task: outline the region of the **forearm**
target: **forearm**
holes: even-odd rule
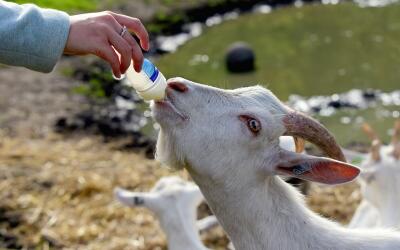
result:
[[[50,72],[53,68],[62,54],[68,37],[70,22],[69,17],[66,13],[54,10],[41,9],[33,5],[18,5],[13,3],[5,2],[0,0],[0,63],[17,66],[22,66],[34,70],[44,72]]]

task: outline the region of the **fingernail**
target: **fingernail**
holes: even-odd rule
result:
[[[121,77],[121,74],[113,74],[115,73],[112,74],[114,79],[116,80],[120,80],[124,77]]]
[[[145,44],[141,44],[141,46],[145,51],[149,51],[149,49],[150,45],[145,46]]]

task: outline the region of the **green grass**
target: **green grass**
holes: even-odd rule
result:
[[[305,96],[336,93],[348,90],[352,88],[377,88],[385,90],[398,89],[400,81],[400,4],[382,8],[360,8],[351,4],[341,4],[339,5],[312,5],[301,8],[282,8],[268,15],[256,14],[250,14],[233,21],[226,22],[221,25],[207,29],[203,35],[189,42],[176,52],[162,57],[157,64],[164,74],[170,77],[179,75],[200,82],[223,87],[233,87],[257,84],[267,86],[281,98],[287,98],[289,94],[300,94]],[[241,75],[229,74],[225,68],[224,57],[227,46],[236,41],[244,41],[248,43],[254,48],[257,59],[257,70],[253,73]],[[196,54],[208,55],[210,59],[207,63],[202,63],[192,66],[190,64]]]
[[[18,4],[28,3],[32,3],[37,5],[41,7],[50,8],[71,12],[75,12],[90,11],[100,10],[100,8],[105,1],[103,0],[15,0],[12,2],[20,3]]]
[[[176,53],[163,56],[157,62],[157,66],[167,77],[180,76],[202,83],[225,88],[232,88],[257,84],[264,85],[270,89],[280,98],[284,100],[291,94],[299,94],[303,96],[326,95],[348,91],[353,88],[373,88],[390,91],[400,88],[400,4],[381,8],[361,8],[349,3],[337,5],[310,5],[299,8],[282,8],[267,15],[257,14],[250,14],[205,30],[204,34],[181,47]],[[339,141],[345,145],[352,141],[369,141],[360,130],[360,122],[354,122],[360,116],[373,125],[386,142],[389,138],[386,131],[392,127],[394,119],[381,116],[388,110],[398,110],[398,107],[378,107],[360,111],[349,110],[340,112],[331,117],[317,117],[335,134]],[[245,41],[255,49],[257,71],[249,74],[231,74],[226,71],[224,57],[226,49],[234,41]],[[199,55],[208,55],[209,62],[192,64],[194,56]],[[340,119],[344,116],[352,117],[351,124],[341,124]]]
[[[332,116],[328,117],[318,117],[318,119],[334,133],[336,139],[344,146],[352,142],[358,141],[356,142],[371,143],[370,139],[361,131],[361,126],[364,121],[371,125],[378,135],[381,140],[386,143],[390,143],[391,137],[387,130],[392,129],[396,119],[388,115],[395,110],[399,110],[399,106],[376,106],[378,107],[361,110],[346,110],[340,111]],[[347,117],[351,119],[349,124],[344,124],[340,122],[342,117]],[[362,120],[358,119],[362,118]]]
[[[74,13],[78,13],[92,11],[100,11],[111,8],[115,9],[116,6],[130,4],[130,5],[139,4],[143,3],[147,5],[151,8],[162,9],[162,13],[170,9],[178,9],[182,6],[194,6],[205,3],[210,5],[214,5],[225,1],[227,0],[159,0],[7,0],[21,4],[26,3],[32,3],[42,7],[48,8],[52,8],[69,12]]]

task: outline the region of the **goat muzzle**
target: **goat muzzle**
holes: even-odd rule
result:
[[[344,162],[346,162],[344,155],[340,147],[336,141],[333,135],[322,125],[318,122],[312,118],[302,113],[295,111],[291,111],[283,118],[283,122],[286,129],[285,135],[293,136],[302,138],[316,145],[325,153],[331,158]]]

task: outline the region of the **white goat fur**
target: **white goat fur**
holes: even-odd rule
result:
[[[167,101],[152,103],[153,116],[161,127],[158,139],[156,156],[158,160],[176,169],[186,168],[194,180],[199,186],[209,205],[237,249],[255,250],[268,249],[294,250],[299,249],[325,250],[330,249],[347,250],[374,249],[400,249],[400,235],[391,231],[350,229],[344,228],[315,214],[306,207],[302,195],[295,189],[276,176],[276,165],[287,157],[311,157],[283,151],[279,146],[279,136],[283,135],[285,129],[281,120],[289,111],[271,92],[261,87],[251,87],[232,90],[224,90],[197,84],[181,78],[170,79],[169,83],[176,82],[186,85],[187,91],[178,91],[167,87]],[[261,120],[262,130],[258,136],[254,136],[237,116],[247,113]]]
[[[292,136],[280,136],[279,139],[279,146],[284,149],[288,151],[295,152],[297,151],[294,139]],[[302,148],[301,153],[305,153],[304,148],[303,150]]]
[[[214,222],[212,217],[207,219],[197,224],[197,207],[204,199],[198,187],[193,183],[185,181],[178,177],[173,176],[171,177],[164,177],[159,180],[150,192],[131,192],[117,187],[114,192],[116,199],[128,206],[144,206],[151,210],[158,218],[161,226],[167,237],[168,249],[173,250],[185,250],[189,249],[198,250],[205,250],[207,249],[200,240],[199,233],[199,229],[203,229],[210,226]],[[203,228],[198,228],[199,224]]]
[[[371,152],[365,154],[347,150],[343,150],[348,160],[361,160],[361,167],[362,171],[358,180],[361,186],[361,191],[363,199],[349,225],[350,228],[381,227],[386,227],[400,229],[400,215],[399,211],[400,201],[400,160],[393,155],[395,145],[391,144],[389,145],[381,145],[377,152],[380,156],[379,160],[373,159]]]

